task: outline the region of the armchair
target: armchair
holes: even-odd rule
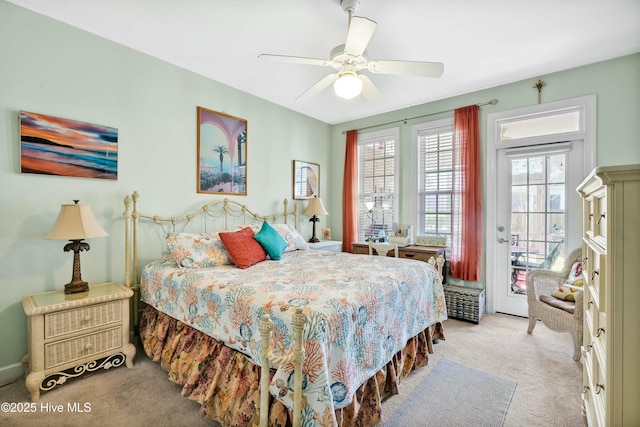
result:
[[[573,360],[578,361],[580,357],[580,347],[582,343],[583,331],[583,294],[582,289],[575,293],[575,302],[561,300],[552,296],[553,292],[561,286],[567,279],[574,263],[582,260],[582,249],[574,249],[568,257],[562,270],[558,272],[540,269],[528,272],[526,282],[529,322],[527,333],[532,334],[538,318],[550,329],[557,332],[569,332],[572,336],[574,344]]]

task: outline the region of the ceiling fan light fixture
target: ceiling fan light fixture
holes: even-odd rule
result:
[[[335,81],[334,86],[334,90],[337,96],[348,100],[353,98],[357,96],[362,92],[363,84],[361,80],[355,73],[351,72],[345,72]]]

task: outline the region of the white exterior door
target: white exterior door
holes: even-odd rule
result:
[[[528,309],[526,297],[526,276],[528,272],[539,268],[550,269],[561,269],[567,251],[579,246],[581,214],[581,204],[575,189],[582,179],[582,144],[580,140],[568,143],[547,144],[516,149],[502,149],[497,151],[497,210],[496,221],[498,261],[495,311],[526,317]]]
[[[526,276],[529,271],[539,268],[557,268],[562,265],[567,254],[581,245],[581,203],[575,188],[595,165],[595,95],[490,114],[487,118],[486,195],[486,256],[485,273],[487,296],[487,313],[499,312],[528,317]]]

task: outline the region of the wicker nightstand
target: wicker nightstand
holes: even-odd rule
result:
[[[134,345],[129,342],[129,299],[133,294],[132,290],[119,283],[104,283],[89,286],[89,292],[65,295],[62,290],[25,296],[22,302],[25,313],[28,317],[28,353],[22,361],[28,364],[26,385],[31,394],[31,402],[39,400],[41,390],[49,390],[64,383],[68,378],[76,377],[88,371],[94,371],[101,368],[107,369],[120,366],[126,361],[126,367],[132,367],[136,350]]]

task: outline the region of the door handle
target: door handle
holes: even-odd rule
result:
[[[502,238],[499,238],[497,239],[498,243],[507,243],[511,241],[507,239],[505,239],[501,237]]]

